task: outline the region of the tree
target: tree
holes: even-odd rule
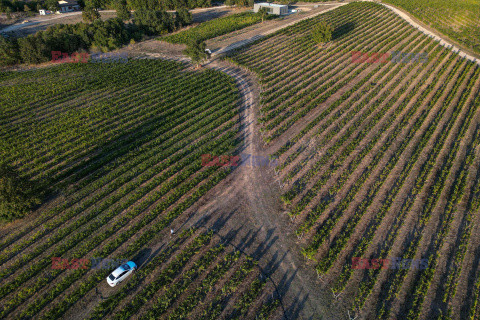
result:
[[[100,15],[97,9],[94,7],[90,5],[87,5],[84,9],[82,13],[82,17],[85,22],[92,22],[100,18]]]
[[[146,9],[140,9],[135,11],[134,16],[134,24],[135,24],[148,35],[164,34],[175,30],[176,24],[175,19],[173,15],[165,11],[157,11]]]
[[[260,16],[261,16],[262,22],[263,23],[265,18],[267,17],[268,13],[268,9],[264,7],[261,7],[258,12],[257,14]]]
[[[24,8],[24,12],[29,16],[34,16],[34,13],[33,13],[31,8],[27,5],[25,3]]]
[[[15,39],[11,40],[7,39],[0,35],[0,66],[11,65],[18,63],[20,60],[18,46]]]
[[[26,37],[18,38],[18,42],[20,57],[23,62],[33,64],[46,62],[51,59],[51,50],[46,44],[42,37],[42,33],[38,33],[34,35],[30,35]]]
[[[116,7],[117,17],[124,21],[130,20],[131,16],[131,14],[127,7],[127,1],[125,0],[119,0],[116,5]]]
[[[98,48],[102,49],[102,51],[108,51],[116,49],[121,47],[121,46],[129,41],[129,36],[127,31],[122,20],[118,18],[110,19],[104,21],[100,20],[96,20],[93,24],[92,29],[95,30],[94,33],[93,45]]]
[[[329,24],[323,21],[322,21],[316,25],[312,30],[312,37],[315,42],[319,44],[329,42],[332,38],[333,27]]]
[[[58,1],[56,0],[46,0],[45,3],[46,8],[51,11],[54,12],[55,12],[59,10]]]
[[[6,10],[6,17],[8,20],[12,19],[11,13],[14,11],[10,8],[12,7],[7,7]]]
[[[205,53],[206,46],[205,42],[202,41],[198,39],[192,39],[187,45],[187,49],[184,50],[184,54],[191,58],[192,62],[196,65],[197,69],[201,63],[208,58],[206,51]]]
[[[176,21],[178,26],[181,27],[189,25],[193,22],[193,19],[191,14],[188,10],[187,8],[183,7],[178,9],[177,8]]]
[[[35,206],[41,203],[41,197],[39,190],[35,190],[32,183],[26,179],[22,178],[12,167],[5,164],[0,164],[0,219],[8,221],[23,217],[26,214]]]

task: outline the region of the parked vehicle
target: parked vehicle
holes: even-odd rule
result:
[[[128,261],[127,263],[120,266],[111,273],[107,278],[107,283],[112,287],[116,286],[118,284],[127,278],[131,273],[137,269],[137,265],[132,261]]]

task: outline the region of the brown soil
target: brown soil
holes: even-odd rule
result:
[[[336,319],[343,318],[344,313],[337,310],[332,306],[332,296],[320,287],[314,271],[306,266],[296,243],[296,239],[287,215],[282,214],[284,209],[279,199],[280,191],[274,176],[273,168],[263,167],[239,166],[223,181],[205,196],[183,216],[190,216],[184,224],[180,221],[175,222],[173,228],[179,230],[195,225],[213,227],[220,235],[231,239],[231,243],[236,245],[260,261],[260,266],[270,274],[283,298],[282,300],[288,319],[308,319],[321,314],[325,319]],[[255,155],[268,156],[258,132],[257,123],[259,104],[258,97],[261,89],[254,75],[225,61],[214,60],[203,66],[224,72],[235,78],[242,95],[241,116],[241,133],[243,140],[242,152]],[[187,61],[180,55],[181,47],[170,45],[166,46],[163,42],[148,41],[127,48],[130,53]]]

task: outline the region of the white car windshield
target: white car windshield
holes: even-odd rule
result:
[[[125,270],[129,270],[130,268],[131,267],[127,264],[123,264],[125,265],[122,265],[122,268]]]

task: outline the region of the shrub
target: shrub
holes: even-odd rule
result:
[[[192,62],[198,66],[199,64],[207,58],[207,55],[205,51],[206,47],[206,43],[202,41],[197,39],[193,39],[187,44],[187,48],[188,49],[184,50],[184,54],[188,56],[192,59]]]
[[[312,37],[315,42],[320,44],[323,43],[329,42],[332,38],[332,33],[333,29],[332,26],[322,21],[313,28],[312,33]]]
[[[26,214],[35,206],[41,204],[41,198],[39,190],[35,190],[32,183],[26,179],[20,177],[16,170],[5,164],[0,164],[0,219],[8,221],[23,217]]]

